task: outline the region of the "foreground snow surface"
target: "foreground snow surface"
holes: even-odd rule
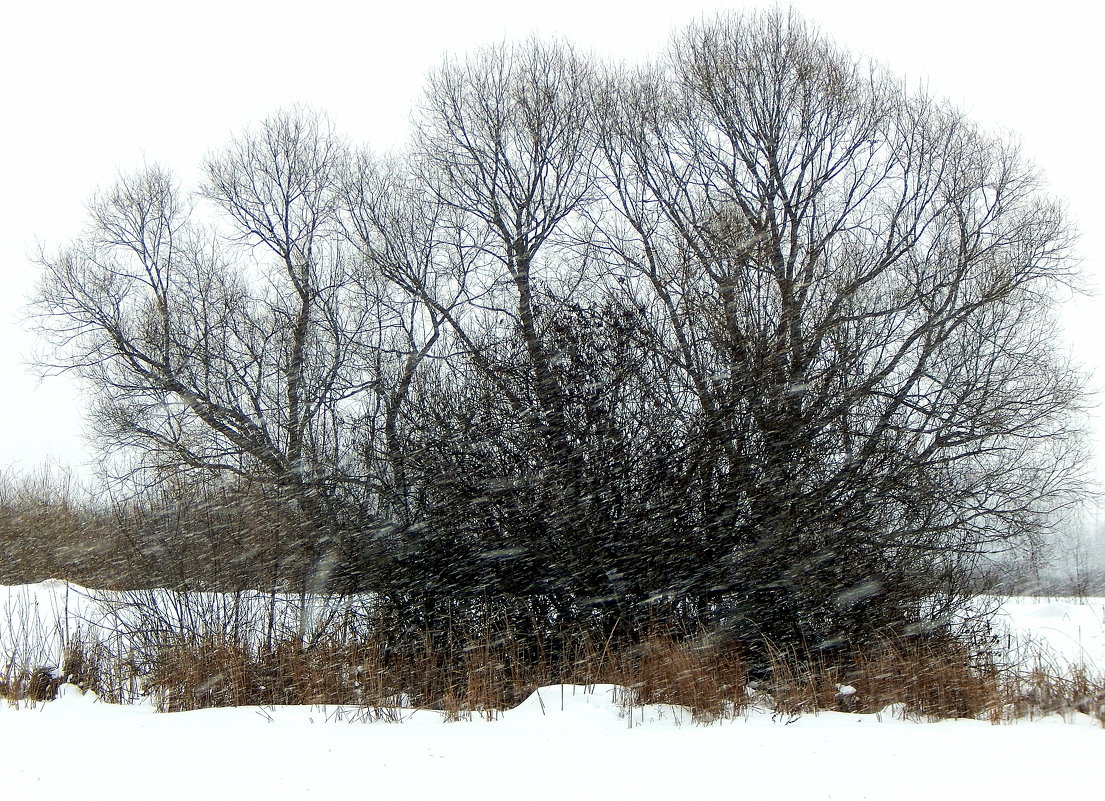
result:
[[[111,706],[68,686],[57,701],[20,708],[0,705],[0,763],[5,768],[4,797],[61,792],[65,797],[178,799],[370,798],[533,799],[750,797],[776,799],[1054,799],[1098,797],[1105,731],[1087,717],[1053,718],[996,726],[978,721],[919,722],[903,720],[889,710],[878,716],[828,713],[788,721],[758,710],[735,720],[705,726],[696,724],[685,710],[668,707],[622,708],[617,687],[548,687],[494,721],[445,722],[439,712],[400,710],[401,724],[374,719],[361,709],[332,707],[236,708],[159,715],[148,706]],[[1015,640],[1045,645],[1056,657],[1101,669],[1105,664],[1105,599],[1004,599],[1001,618]],[[88,626],[91,616],[82,593],[57,582],[0,589],[0,647],[35,630],[49,640],[67,616],[76,614]]]
[[[557,799],[616,797],[640,799],[722,798],[819,799],[1042,799],[1094,797],[1100,787],[1099,760],[1105,746],[1105,732],[1093,725],[1050,720],[995,726],[976,721],[916,723],[883,716],[824,713],[789,722],[760,713],[722,724],[698,727],[678,708],[637,708],[632,727],[616,703],[614,688],[549,687],[497,721],[443,722],[438,712],[409,713],[404,723],[366,722],[355,710],[317,707],[239,708],[156,715],[149,707],[118,707],[99,703],[73,688],[57,701],[32,708],[0,710],[0,740],[6,797],[63,793],[61,797],[187,799],[362,798]]]

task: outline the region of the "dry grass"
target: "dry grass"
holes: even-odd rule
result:
[[[9,660],[0,673],[0,697],[15,701],[40,702],[54,700],[61,685],[67,683],[77,686],[83,691],[91,690],[106,700],[122,700],[112,694],[109,688],[120,671],[130,672],[117,663],[113,655],[102,643],[86,640],[78,629],[62,650],[60,665],[38,664]]]
[[[1083,714],[1096,719],[1105,727],[1105,676],[1091,672],[1085,665],[1065,665],[1047,655],[1037,654],[1030,666],[1005,683],[1000,712],[1001,719],[1030,718],[1051,715]]]
[[[620,684],[632,690],[637,701],[643,704],[667,704],[686,707],[692,711],[695,720],[710,721],[739,713],[748,702],[746,669],[741,653],[734,648],[721,648],[704,637],[694,638],[676,637],[669,634],[658,634],[647,638],[637,646],[618,654],[616,671],[611,677],[611,683]]]
[[[863,713],[876,713],[895,704],[907,714],[925,718],[979,718],[1000,706],[1008,670],[1001,667],[994,655],[972,643],[948,636],[898,640],[887,639],[831,661],[823,655],[776,649],[772,651],[769,686],[774,708],[781,714],[794,715],[829,710]]]
[[[149,696],[166,712],[221,706],[304,704],[371,709],[373,719],[398,719],[390,710],[400,706],[440,709],[452,720],[480,715],[490,720],[524,700],[537,688],[555,684],[615,684],[628,688],[627,703],[685,706],[701,722],[734,717],[755,703],[785,717],[830,710],[874,714],[891,707],[899,714],[922,718],[973,718],[1000,721],[1052,714],[1083,713],[1105,723],[1105,679],[1084,667],[1070,667],[1036,649],[1030,660],[1010,666],[990,638],[960,639],[945,635],[881,641],[853,651],[837,650],[831,654],[770,648],[767,668],[750,682],[745,654],[732,643],[720,643],[699,632],[691,633],[655,625],[644,635],[598,638],[588,631],[556,632],[552,642],[534,635],[519,636],[505,623],[485,620],[470,633],[426,632],[400,646],[382,621],[328,620],[330,628],[308,636],[271,625],[272,637],[250,637],[227,623],[241,611],[209,606],[157,617],[134,617],[109,640],[91,640],[77,631],[68,638],[59,667],[47,664],[33,647],[24,647],[20,661],[0,666],[0,696],[15,700],[41,701],[53,698],[62,682],[70,682],[117,703]]]
[[[351,645],[341,646],[318,645],[309,649],[294,641],[281,642],[271,651],[215,638],[205,638],[191,646],[168,647],[159,653],[146,680],[146,687],[166,712],[211,707],[286,704],[360,704],[371,701],[363,680],[376,676],[378,668],[370,648]]]
[[[220,706],[291,704],[395,706],[401,700],[414,706],[443,710],[450,719],[462,719],[478,714],[490,719],[521,702],[539,687],[554,684],[621,684],[641,703],[661,703],[688,707],[697,719],[712,720],[734,712],[745,704],[745,672],[739,655],[702,642],[657,635],[618,651],[581,635],[556,663],[543,658],[531,659],[517,640],[468,642],[457,654],[438,651],[431,636],[425,638],[420,648],[403,654],[390,653],[381,640],[352,643],[317,642],[306,648],[297,640],[283,641],[270,651],[215,638],[161,650],[145,680],[145,686],[166,712]]]

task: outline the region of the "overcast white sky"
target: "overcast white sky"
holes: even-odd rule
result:
[[[0,37],[0,345],[0,469],[29,470],[46,461],[79,467],[93,459],[84,442],[80,390],[63,378],[38,382],[23,365],[35,345],[21,322],[25,298],[38,278],[31,256],[38,242],[57,245],[79,232],[90,192],[146,161],[164,164],[189,181],[204,153],[221,145],[231,133],[283,106],[303,102],[329,113],[342,134],[382,151],[405,138],[410,109],[421,91],[423,77],[447,52],[462,53],[482,44],[534,34],[561,35],[599,56],[633,61],[659,52],[672,32],[702,13],[770,5],[737,1],[727,3],[571,0],[544,2],[335,2],[331,0],[196,0],[186,3],[38,0],[6,9]],[[1105,291],[1105,237],[1098,228],[1105,212],[1101,45],[1103,12],[1085,0],[1038,3],[938,0],[903,4],[874,0],[806,0],[790,4],[845,46],[873,57],[955,102],[979,123],[1016,134],[1082,231],[1080,253],[1090,279]],[[1080,301],[1065,313],[1075,359],[1105,377],[1105,296]],[[1105,414],[1094,415],[1098,452],[1105,452]]]

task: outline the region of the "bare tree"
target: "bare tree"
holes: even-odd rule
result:
[[[701,421],[688,427],[688,448],[716,448],[714,478],[704,489],[721,499],[704,556],[715,561],[714,586],[726,588],[733,612],[773,637],[821,642],[856,627],[887,625],[922,608],[921,598],[942,597],[951,608],[974,559],[1002,542],[1038,531],[1078,487],[1079,439],[1072,419],[1080,401],[1078,376],[1056,355],[1049,305],[1071,281],[1070,237],[1058,205],[1042,197],[1038,179],[1012,147],[977,130],[949,108],[906,92],[876,69],[850,57],[789,14],[773,12],[694,25],[674,43],[668,69],[623,78],[609,94],[601,144],[617,217],[601,219],[596,247],[658,311],[673,375],[687,387]]]
[[[91,203],[92,226],[84,237],[59,254],[42,258],[45,275],[34,305],[43,328],[58,348],[50,369],[75,370],[98,390],[99,402],[95,426],[107,446],[136,448],[148,467],[225,473],[268,484],[302,515],[302,534],[296,548],[309,586],[325,586],[335,561],[345,558],[335,522],[349,517],[342,491],[349,419],[373,381],[371,306],[362,297],[363,285],[343,248],[336,224],[337,193],[346,152],[323,118],[306,112],[277,115],[207,160],[204,193],[222,213],[223,229],[206,228],[165,172],[155,167],[126,178]]]
[[[204,228],[163,171],[147,170],[94,201],[90,233],[45,263],[37,307],[59,355],[53,366],[83,374],[102,400],[97,426],[114,446],[133,446],[159,467],[236,475],[250,486],[267,485],[300,515],[307,587],[336,560],[349,577],[365,544],[387,551],[387,587],[400,619],[440,632],[470,622],[472,605],[488,605],[518,630],[573,623],[637,632],[659,614],[727,629],[739,638],[828,647],[876,633],[911,633],[946,621],[984,555],[1040,534],[1079,490],[1081,380],[1057,350],[1052,305],[1076,283],[1068,224],[1016,148],[835,45],[790,13],[770,12],[700,21],[675,38],[665,60],[644,69],[602,69],[563,44],[503,45],[445,64],[430,77],[409,154],[386,159],[348,152],[321,118],[301,113],[276,116],[208,160],[203,196],[218,211],[218,229]]]

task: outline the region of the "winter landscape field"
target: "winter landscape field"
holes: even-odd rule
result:
[[[514,5],[503,15],[466,3],[446,13],[319,2],[282,9],[272,0],[252,16],[174,10],[16,17],[13,67],[25,178],[2,197],[0,248],[27,244],[0,262],[27,267],[20,331],[36,338],[24,360],[41,380],[81,388],[66,415],[80,417],[91,454],[82,467],[20,459],[14,435],[0,435],[0,743],[4,797],[297,798],[301,797],[943,799],[1098,798],[1105,723],[1105,527],[1095,486],[1095,385],[1066,311],[1094,288],[1095,138],[1072,139],[1091,81],[1062,100],[1058,88],[1098,70],[1039,56],[1021,79],[1011,69],[1047,37],[1036,15],[1015,44],[996,23],[1017,16],[994,4],[992,19],[905,4],[896,25],[927,48],[900,73],[887,31],[805,17],[800,7],[625,8],[604,28],[593,4]],[[994,109],[1025,107],[1059,132],[1061,146],[1035,147],[974,103],[1014,87]],[[927,68],[977,46],[975,90],[929,81]],[[5,413],[45,458],[48,438],[13,401],[0,364]],[[1092,203],[1047,171],[1056,150],[1070,152]],[[1068,55],[1071,30],[1100,30],[1079,12],[1051,31]],[[66,43],[53,16],[68,18],[81,40]],[[117,148],[80,151],[97,133]],[[970,34],[960,48],[945,15]]]

